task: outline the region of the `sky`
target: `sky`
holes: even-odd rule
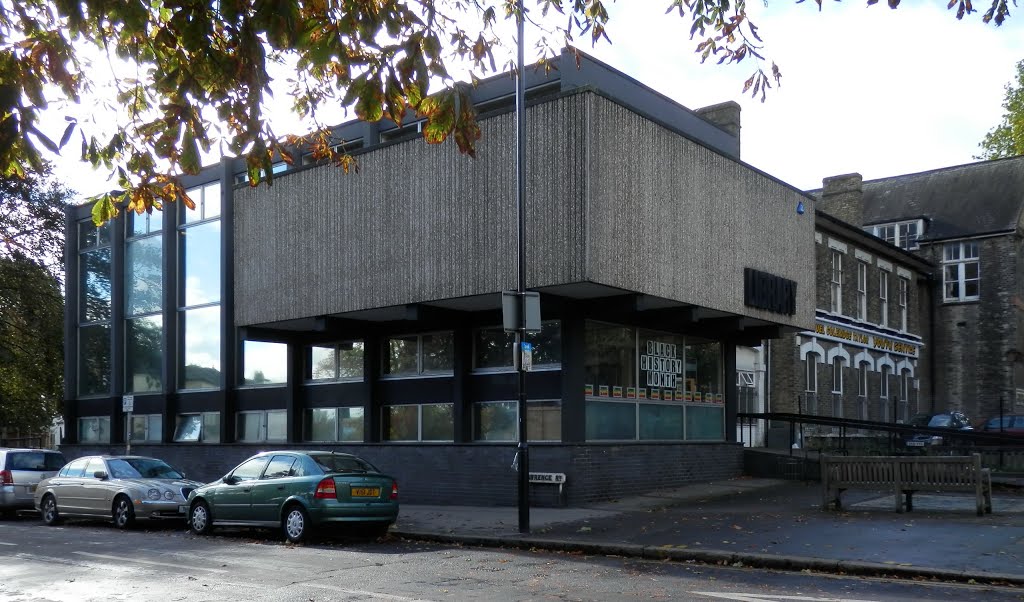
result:
[[[742,105],[741,160],[799,189],[819,188],[823,177],[854,172],[873,179],[973,162],[985,133],[1001,121],[1004,86],[1013,80],[1016,63],[1024,58],[1024,15],[1010,17],[1001,27],[982,24],[980,11],[958,21],[941,0],[904,4],[892,11],[883,2],[872,7],[860,2],[824,2],[821,12],[813,1],[775,0],[748,3],[748,10],[763,40],[766,73],[774,59],[782,73],[782,84],[770,90],[765,103],[742,93],[742,86],[756,66],[749,60],[735,66],[701,64],[688,37],[689,21],[665,13],[669,0],[623,0],[608,6],[611,17],[608,29],[612,42],[591,46],[589,39],[577,41],[577,47],[691,109],[732,100]],[[68,158],[58,161],[59,174],[78,192],[88,195],[116,188],[102,176]],[[283,115],[274,126],[279,134],[290,133],[294,119]],[[527,48],[531,47],[537,35],[527,29]]]

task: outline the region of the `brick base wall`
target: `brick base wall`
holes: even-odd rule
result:
[[[742,475],[743,447],[734,443],[665,444],[607,444],[563,445],[539,444],[530,446],[530,471],[535,472],[566,473],[565,504],[572,506],[627,497],[704,481],[727,479]],[[409,503],[502,506],[517,505],[517,478],[511,467],[516,449],[515,445],[387,445],[329,446],[288,444],[288,449],[322,449],[357,454],[398,480],[401,500]],[[243,445],[136,445],[132,449],[133,454],[157,457],[186,472],[188,477],[203,482],[215,481],[250,455],[274,447]],[[123,446],[63,445],[60,449],[69,460],[86,455],[124,452]],[[532,484],[531,489],[531,506],[552,506],[560,503],[556,485]]]

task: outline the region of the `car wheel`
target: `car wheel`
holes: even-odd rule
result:
[[[208,535],[212,530],[212,519],[209,507],[205,501],[198,501],[192,505],[189,517],[189,522],[191,530],[198,535]]]
[[[291,504],[285,511],[281,526],[288,541],[294,543],[300,543],[306,539],[309,525],[308,516],[306,512],[302,506],[297,504]]]
[[[130,499],[124,495],[120,495],[115,498],[112,513],[113,522],[118,529],[129,529],[134,525],[135,521],[134,507]]]
[[[52,494],[48,494],[42,499],[41,509],[42,519],[46,525],[53,526],[60,523],[60,516],[55,498]]]

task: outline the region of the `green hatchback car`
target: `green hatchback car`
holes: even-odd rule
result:
[[[383,535],[396,520],[399,512],[398,487],[395,479],[378,471],[372,464],[356,456],[326,451],[269,451],[257,454],[241,463],[221,479],[195,489],[188,498],[190,528],[197,534],[207,534],[216,526],[280,527],[288,541],[300,542],[311,536],[311,528],[342,524],[363,527],[375,535]]]

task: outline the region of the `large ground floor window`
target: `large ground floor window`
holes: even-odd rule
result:
[[[474,403],[473,410],[474,440],[479,441],[509,442],[518,441],[518,401],[488,401]],[[561,441],[561,422],[562,416],[560,400],[527,401],[527,436],[530,441]]]
[[[361,442],[365,441],[364,432],[364,407],[340,407],[338,408],[313,408],[306,411],[304,435],[307,441],[318,442]]]
[[[723,440],[725,436],[724,389],[722,348],[720,343],[700,338],[588,321],[585,330],[585,356],[586,440]]]
[[[385,407],[382,414],[383,440],[393,442],[409,442],[420,441],[449,442],[454,440],[454,420],[452,403],[433,403],[431,404],[417,404],[397,405]]]
[[[603,401],[591,399],[586,401],[586,439],[590,441],[611,440],[705,440],[716,441],[724,439],[724,405],[719,404],[667,403],[648,403],[624,401]]]

